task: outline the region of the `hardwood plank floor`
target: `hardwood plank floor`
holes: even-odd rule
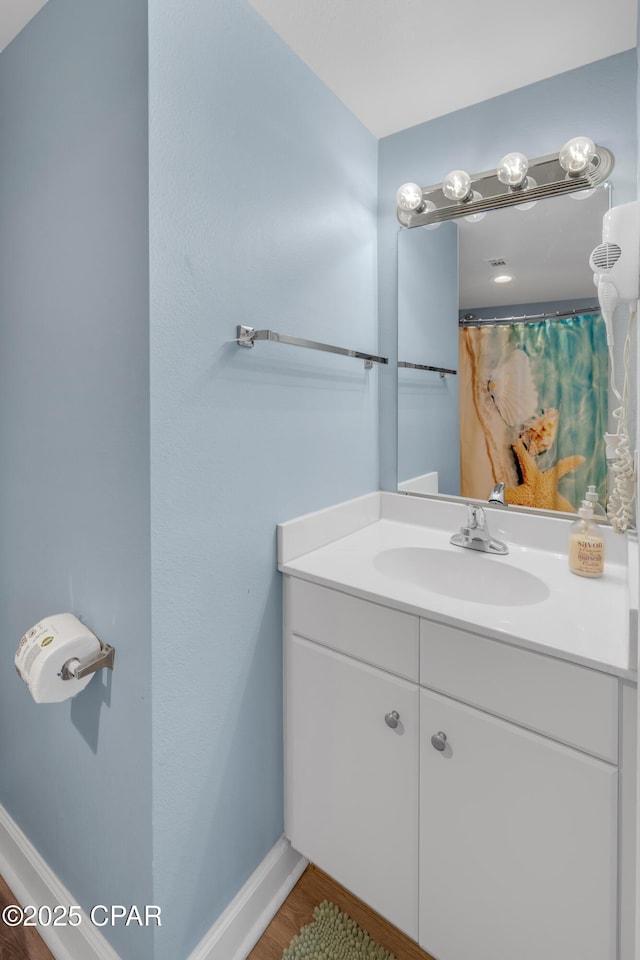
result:
[[[326,899],[334,903],[382,946],[391,952],[399,960],[434,960],[419,948],[417,944],[390,924],[365,904],[313,865],[310,864],[246,960],[281,960],[282,952],[302,926],[313,921],[313,908]]]
[[[0,960],[55,960],[37,931],[37,927],[12,927],[8,926],[0,920]],[[4,880],[0,876],[0,912],[8,905],[17,903],[16,899]]]

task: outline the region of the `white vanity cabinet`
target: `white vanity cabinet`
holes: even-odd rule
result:
[[[420,690],[420,944],[441,960],[475,960],[480,942],[493,960],[567,960],[615,960],[617,947],[618,683],[615,677],[421,619]]]
[[[479,955],[498,960],[568,960],[614,960],[616,953],[616,920],[617,768],[437,693],[422,689],[420,706],[421,722],[420,891],[419,940],[422,947],[440,960],[475,960]],[[446,733],[444,752],[432,747],[431,736]]]
[[[340,627],[330,630],[333,615],[352,609],[348,597],[328,590],[326,616],[315,616],[309,584],[294,582],[289,600],[290,619],[298,630],[314,637],[312,641],[291,631],[285,639],[285,764],[285,832],[294,847],[414,939],[418,939],[418,685],[330,649],[324,643],[341,646]],[[368,627],[375,634],[386,630],[387,647],[393,644],[394,616],[387,623],[386,612]],[[398,613],[399,633],[408,623],[414,638],[417,665],[417,632],[413,619]],[[349,637],[356,644],[363,635],[357,621]]]
[[[626,934],[619,935],[619,793],[625,793],[627,809],[634,803],[629,786],[620,791],[619,716],[618,677],[462,631],[294,577],[285,576],[285,832],[294,847],[414,939],[437,960],[540,960],[627,960]]]

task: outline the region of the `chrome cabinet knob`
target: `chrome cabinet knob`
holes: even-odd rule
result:
[[[440,731],[436,734],[432,735],[431,739],[431,743],[434,748],[439,751],[444,751],[446,747],[447,743],[447,738],[445,732]]]
[[[386,725],[392,729],[397,728],[399,721],[400,717],[397,711],[393,710],[385,715],[385,721]]]

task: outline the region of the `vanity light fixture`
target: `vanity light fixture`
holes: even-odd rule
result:
[[[465,220],[473,223],[482,221],[486,216],[486,212],[478,212],[473,214],[465,216]],[[482,199],[482,195],[477,190],[473,190],[470,197],[470,201],[476,202]]]
[[[396,196],[397,208],[407,212],[423,213],[432,211],[436,209],[435,205],[432,201],[424,200],[422,194],[422,189],[418,184],[411,182],[407,182],[398,189]],[[426,225],[428,229],[433,229],[439,226],[439,222],[434,224]]]
[[[560,150],[559,159],[560,164],[566,172],[565,179],[572,181],[591,166],[596,152],[595,142],[587,137],[575,137],[568,141]],[[593,194],[594,188],[577,191],[570,194],[573,199],[586,199]]]
[[[522,188],[527,178],[527,173],[529,166],[529,161],[525,155],[517,152],[506,154],[500,161],[496,170],[497,177],[500,182],[512,188]]]
[[[587,137],[575,137],[568,141],[561,149],[559,155],[559,161],[562,168],[566,171],[568,176],[574,178],[578,176],[586,170],[593,160],[596,154],[596,146],[593,140]]]
[[[442,183],[442,192],[448,200],[454,200],[458,203],[476,203],[482,199],[482,194],[477,190],[473,190],[471,186],[471,178],[466,170],[452,170],[444,179]],[[484,220],[486,213],[473,213],[468,216],[466,214],[464,219],[472,223],[476,223],[480,220]]]
[[[442,182],[426,188],[414,183],[403,184],[397,192],[397,217],[402,226],[410,228],[420,226],[433,226],[447,220],[463,217],[472,222],[482,219],[489,211],[513,205],[526,211],[540,199],[565,194],[583,196],[607,179],[614,166],[613,154],[587,137],[581,136],[567,141],[558,153],[545,155],[530,161],[523,153],[513,152],[502,157],[496,169],[472,175],[461,169],[452,170]]]
[[[467,172],[463,170],[452,170],[443,181],[442,192],[446,198],[461,203],[472,199],[471,178]]]
[[[443,183],[442,188],[442,192],[447,199],[454,200],[461,205],[470,202],[476,202],[482,199],[480,192],[471,188],[471,177],[463,170],[454,170],[448,174]],[[487,214],[481,212],[464,216],[470,222],[480,222]]]
[[[499,181],[508,187],[511,192],[520,191],[527,191],[537,186],[536,180],[528,175],[529,163],[528,159],[524,154],[517,152],[506,154],[500,161],[496,170],[496,174]],[[536,201],[516,204],[518,209],[527,210],[535,206]]]
[[[538,186],[537,182],[534,178],[527,176],[523,185],[524,189],[528,191]],[[536,206],[537,200],[533,200],[526,202],[517,204],[516,207],[520,210],[528,210]]]
[[[398,208],[407,211],[411,211],[422,212],[425,208],[425,204],[422,194],[422,189],[418,184],[411,182],[407,182],[397,189],[396,200]]]

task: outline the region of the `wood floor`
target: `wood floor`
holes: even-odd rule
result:
[[[36,927],[9,927],[0,920],[0,960],[55,960],[38,933]],[[8,905],[17,903],[16,899],[2,878],[0,876],[0,912]]]
[[[284,949],[303,926],[313,921],[313,908],[326,899],[334,903],[382,946],[388,950],[399,960],[434,960],[411,940],[342,887],[337,884],[327,875],[311,864],[306,870],[246,960],[280,960]]]
[[[335,904],[382,946],[391,952],[399,960],[434,960],[411,940],[325,874],[311,864],[306,870],[246,960],[281,960],[282,953],[301,927],[313,921],[313,909],[324,900],[329,900]],[[0,921],[0,960],[55,960],[34,927],[8,927]],[[0,911],[7,905],[17,903],[16,899],[4,881],[0,877]]]

